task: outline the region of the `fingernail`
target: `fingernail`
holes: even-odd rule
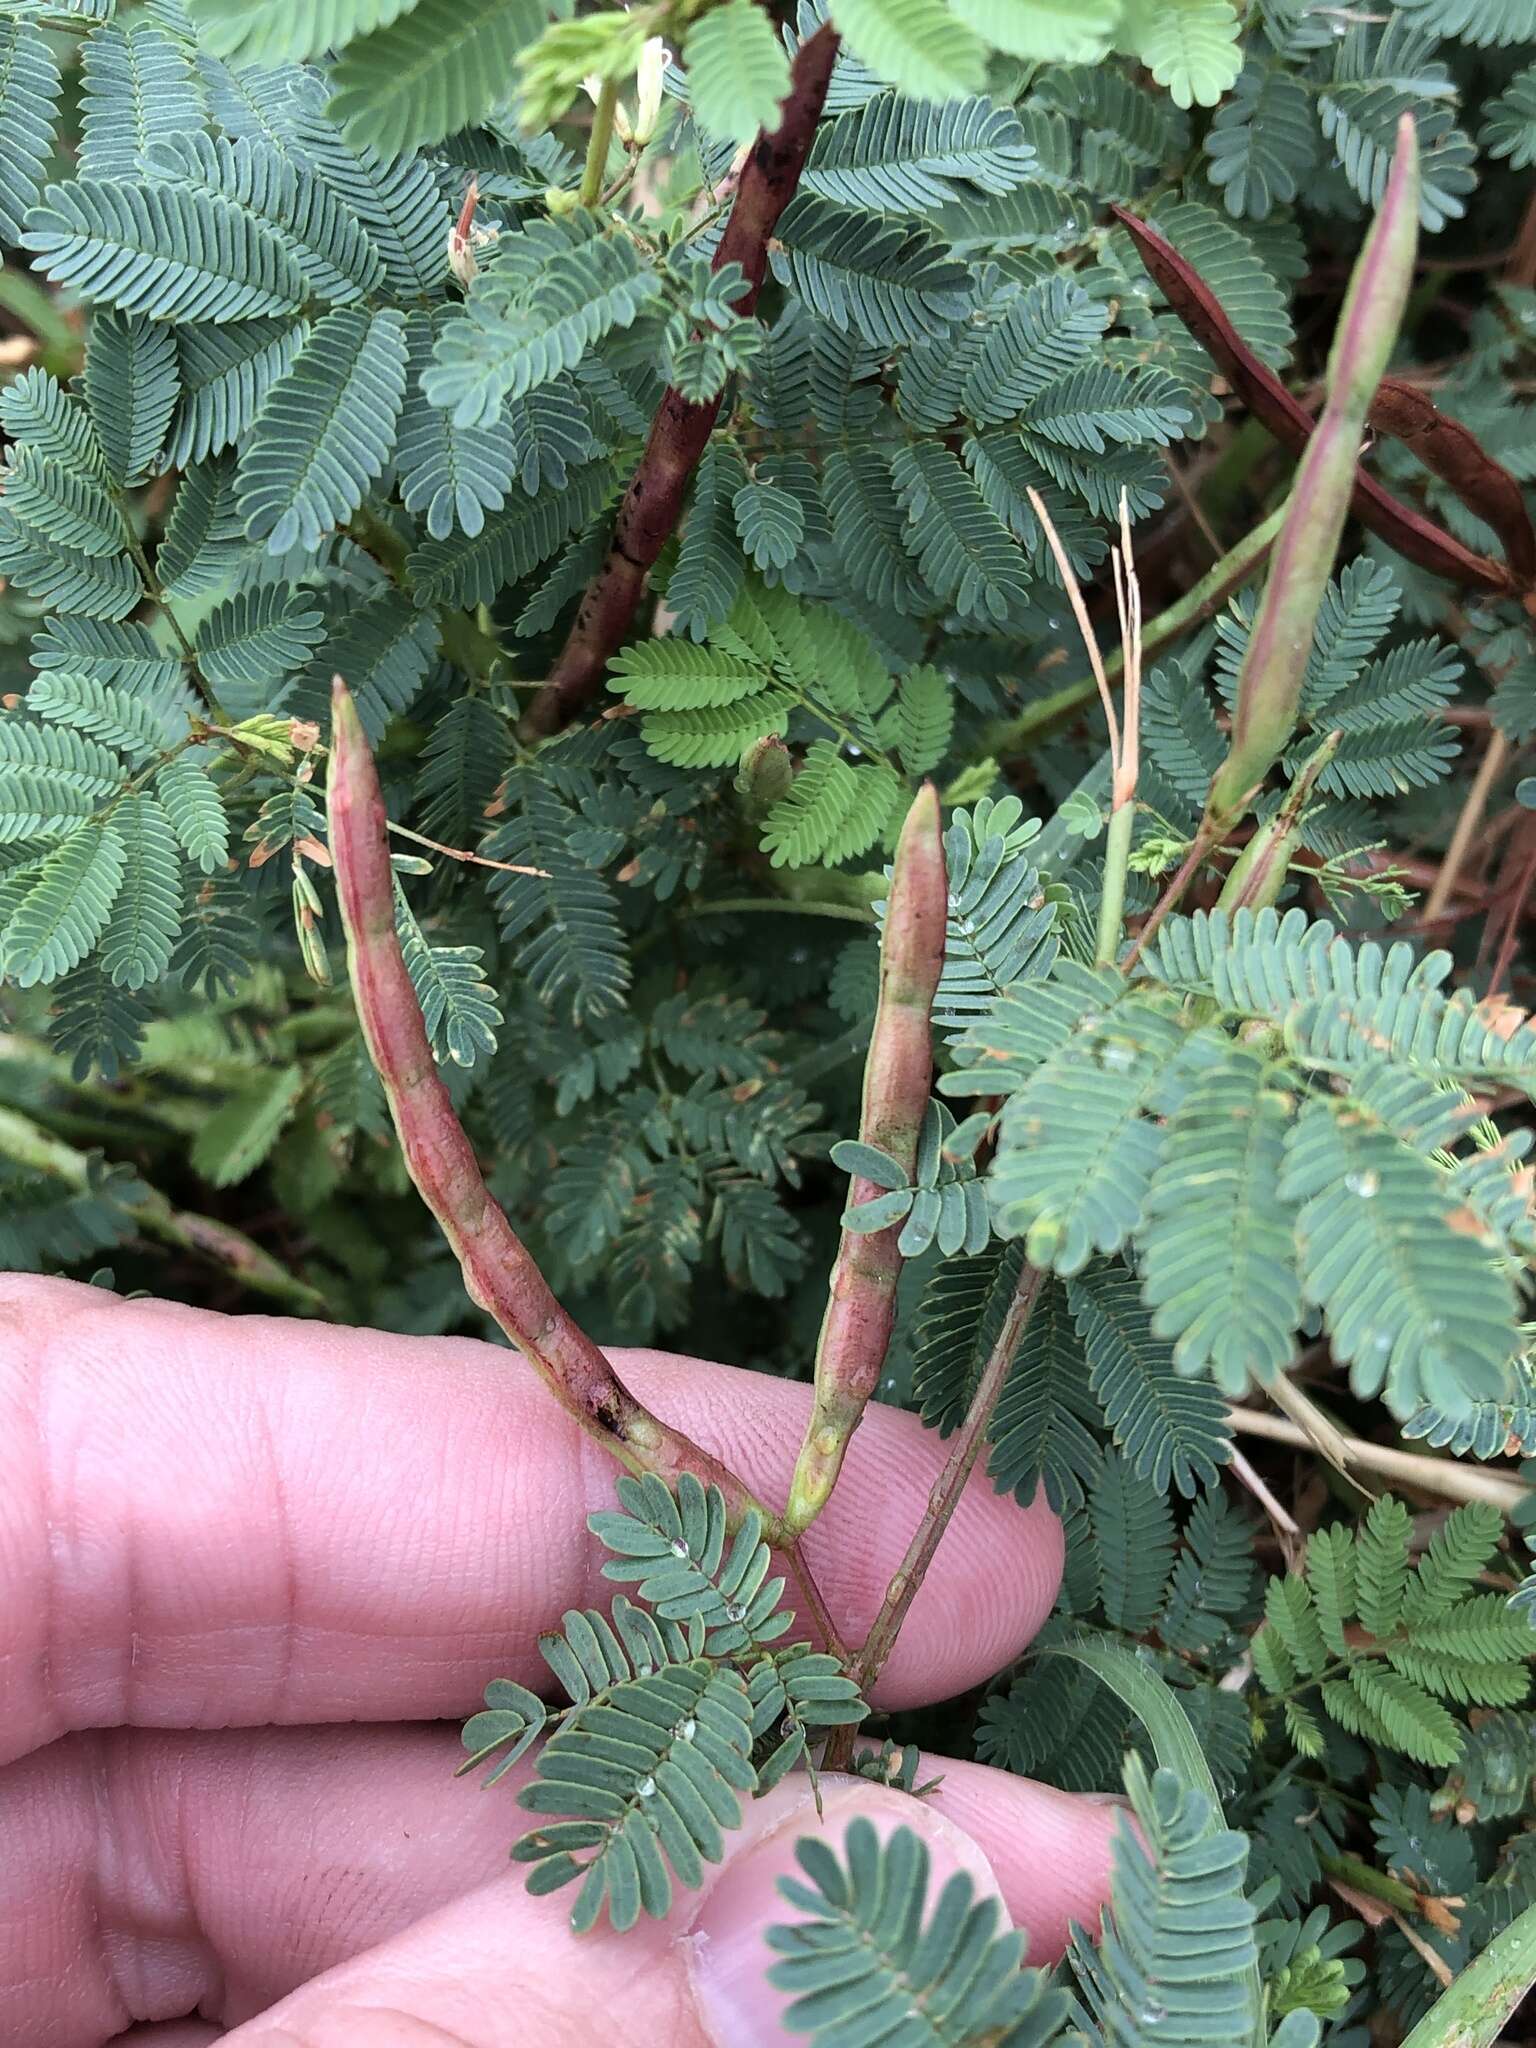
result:
[[[794,1855],[797,1841],[817,1832],[839,1851],[849,1821],[858,1813],[868,1817],[883,1839],[904,1823],[921,1833],[931,1853],[930,1901],[957,1868],[969,1871],[980,1893],[997,1890],[989,1864],[971,1839],[934,1809],[908,1796],[855,1781],[822,1779],[823,1813],[819,1820],[808,1785],[780,1788],[790,1796],[756,1841],[736,1855],[708,1895],[686,1941],[694,1994],[704,2034],[719,2048],[785,2048],[807,2036],[788,2032],[782,2021],[787,1999],[767,1982],[767,1972],[776,1957],[764,1938],[770,1925],[799,1917],[777,1891],[780,1877],[805,1877]]]

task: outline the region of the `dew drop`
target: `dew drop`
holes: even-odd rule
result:
[[[681,1538],[672,1541],[669,1547],[673,1555],[680,1559],[687,1559],[690,1555],[688,1545]]]
[[[654,1796],[657,1789],[655,1779],[647,1775],[638,1782],[635,1789],[637,1797],[644,1799]]]
[[[724,1610],[726,1620],[732,1623],[739,1623],[745,1618],[746,1609],[743,1605],[733,1602],[726,1602]]]
[[[697,1730],[697,1723],[695,1719],[690,1717],[678,1724],[674,1730],[675,1738],[682,1742],[691,1742],[695,1737]]]
[[[1380,1175],[1374,1170],[1368,1169],[1349,1173],[1345,1178],[1345,1185],[1349,1192],[1363,1199],[1370,1199],[1380,1191]]]
[[[1112,1041],[1098,1049],[1101,1066],[1117,1072],[1125,1072],[1130,1070],[1134,1063],[1135,1057],[1134,1048],[1122,1042]]]

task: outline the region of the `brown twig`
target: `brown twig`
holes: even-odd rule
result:
[[[1421,926],[1434,924],[1446,915],[1463,867],[1484,815],[1490,793],[1509,757],[1510,746],[1502,732],[1494,728],[1478,768],[1469,787],[1444,857],[1417,920]]]
[[[1156,229],[1118,204],[1110,209],[1132,238],[1146,268],[1182,322],[1209,353],[1236,394],[1283,446],[1300,456],[1317,424],[1307,409],[1239,337],[1208,285]],[[1363,470],[1354,484],[1353,509],[1362,522],[1410,560],[1454,582],[1510,596],[1518,584],[1510,567],[1473,552],[1418,510],[1395,497]]]
[[[339,676],[334,682],[332,744],[328,797],[330,836],[355,1001],[368,1049],[384,1087],[409,1174],[460,1261],[467,1291],[526,1356],[567,1412],[633,1473],[654,1472],[671,1483],[685,1471],[719,1487],[735,1517],[759,1506],[743,1483],[689,1439],[653,1415],[620,1381],[606,1356],[557,1302],[537,1266],[490,1192],[436,1067],[420,1008],[396,935],[386,813],[376,768],[351,694]]]
[[[933,785],[925,785],[911,806],[897,849],[882,941],[879,995],[865,1069],[860,1139],[894,1158],[909,1186],[915,1177],[916,1151],[932,1079],[931,1010],[943,964],[948,898],[939,801]],[[843,1231],[817,1349],[814,1404],[792,1482],[783,1528],[789,1538],[800,1534],[823,1509],[840,1472],[847,1445],[880,1379],[892,1331],[902,1259],[898,1224],[871,1232]],[[849,1190],[849,1207],[877,1197],[883,1189],[856,1174]]]
[[[1033,1309],[1044,1275],[1029,1264],[1022,1266],[1009,1310],[985,1364],[968,1409],[899,1568],[890,1581],[879,1612],[854,1665],[853,1674],[866,1692],[880,1673],[935,1554],[983,1446],[991,1419]]]
[[[678,523],[688,482],[706,447],[723,400],[695,403],[669,388],[657,409],[643,456],[622,500],[607,557],[583,596],[567,641],[521,724],[522,737],[534,740],[562,729],[600,692],[608,660],[629,630],[649,572]],[[767,269],[769,242],[780,216],[795,193],[825,99],[839,43],[833,28],[826,24],[800,46],[791,70],[791,88],[778,130],[760,136],[743,169],[731,215],[714,257],[714,269],[739,263],[748,281],[734,308],[743,315],[752,312]]]

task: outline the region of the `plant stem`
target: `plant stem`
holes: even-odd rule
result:
[[[1113,965],[1120,947],[1127,873],[1135,813],[1134,803],[1122,803],[1112,810],[1106,834],[1103,886],[1098,910],[1096,960],[1098,965]]]
[[[783,1549],[796,1584],[822,1637],[825,1648],[846,1669],[849,1664],[849,1652],[826,1606],[804,1555],[800,1541],[793,1540],[784,1544]]]
[[[907,1185],[915,1178],[917,1146],[932,1081],[931,1011],[943,965],[948,895],[938,795],[928,783],[912,804],[897,847],[882,941],[879,995],[865,1068],[860,1138],[895,1159]],[[880,1378],[894,1325],[896,1288],[902,1265],[898,1224],[869,1233],[843,1229],[817,1349],[813,1408],[796,1466],[783,1524],[786,1535],[796,1537],[821,1513],[836,1482],[849,1441]],[[875,1183],[855,1175],[848,1190],[850,1208],[880,1193]]]
[[[1129,974],[1137,962],[1142,952],[1163,921],[1178,904],[1199,867],[1219,843],[1218,836],[1202,825],[1183,861],[1145,921],[1121,964],[1122,972]]]
[[[290,1272],[242,1232],[213,1218],[176,1209],[164,1194],[139,1182],[142,1192],[137,1198],[113,1197],[142,1229],[174,1247],[202,1256],[223,1267],[242,1286],[262,1294],[303,1315],[328,1316],[328,1305],[320,1292]],[[91,1185],[91,1156],[73,1148],[37,1124],[9,1109],[0,1108],[0,1154],[18,1166],[55,1178],[75,1192],[85,1192]]]
[[[580,206],[591,209],[597,205],[601,196],[619,95],[618,79],[604,78],[601,84],[591,127],[583,175],[578,195]]]
[[[1533,1490],[1522,1481],[1451,1459],[1413,1453],[1340,1434],[1341,1462],[1449,1500],[1489,1502],[1508,1515],[1530,1499]],[[1235,1431],[1314,1451],[1319,1448],[1312,1434],[1301,1425],[1263,1410],[1232,1407],[1227,1414]]]
[[[1283,504],[1233,546],[1188,592],[1143,627],[1143,657],[1151,655],[1215,612],[1228,596],[1252,579],[1262,566],[1280,530],[1284,514]],[[1003,760],[1057,731],[1095,698],[1097,685],[1091,674],[1056,691],[1007,720],[985,729],[977,750],[978,758],[990,756]],[[1105,675],[1112,681],[1119,679],[1124,655],[1119,651],[1105,661]]]
[[[606,561],[584,593],[564,648],[522,722],[523,737],[534,740],[562,729],[601,691],[608,660],[629,631],[649,572],[680,520],[687,487],[718,417],[722,398],[696,404],[669,388],[654,417],[644,453],[622,501]],[[759,136],[745,164],[728,224],[712,259],[715,270],[739,263],[747,280],[734,309],[750,315],[767,270],[769,242],[783,210],[795,193],[825,99],[839,43],[835,31],[826,24],[802,44],[791,67],[791,86],[777,131]]]
[[[861,908],[853,904],[810,899],[740,897],[714,900],[690,906],[688,917],[753,913],[775,913],[824,917],[871,926],[875,921],[873,908]]]
[[[1421,927],[1435,923],[1446,915],[1452,894],[1486,810],[1491,791],[1510,756],[1510,745],[1503,733],[1495,727],[1468,791],[1434,882],[1416,920]]]
[[[386,814],[376,767],[350,693],[339,677],[333,688],[333,721],[328,803],[331,846],[355,1000],[367,1047],[384,1086],[408,1172],[458,1258],[470,1297],[492,1317],[528,1359],[570,1416],[633,1474],[654,1472],[670,1484],[685,1471],[720,1489],[735,1520],[752,1507],[772,1519],[735,1475],[644,1407],[621,1382],[605,1355],[561,1306],[487,1186],[433,1059],[420,1007],[396,934]]]
[[[980,1454],[995,1408],[1033,1309],[1044,1275],[1028,1264],[1022,1267],[1009,1310],[985,1364],[967,1412],[899,1568],[890,1581],[879,1612],[852,1670],[863,1691],[872,1686],[884,1665]]]
[[[1209,353],[1236,394],[1281,445],[1302,456],[1317,424],[1303,404],[1239,337],[1209,286],[1159,232],[1120,205],[1110,210],[1129,233],[1146,268],[1181,321]],[[1507,566],[1472,551],[1414,507],[1395,498],[1369,473],[1360,469],[1353,480],[1352,510],[1362,523],[1411,560],[1452,582],[1503,595],[1512,594],[1516,582]]]

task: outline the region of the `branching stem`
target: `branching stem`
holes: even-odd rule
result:
[[[884,1666],[983,1447],[992,1416],[1033,1310],[1044,1275],[1027,1264],[1021,1270],[1009,1310],[985,1364],[968,1409],[899,1568],[890,1581],[879,1612],[853,1668],[853,1674],[866,1694]]]
[[[648,574],[680,520],[687,487],[719,415],[721,398],[695,404],[669,388],[656,412],[642,459],[623,497],[606,561],[585,592],[566,643],[522,723],[523,737],[534,739],[554,733],[575,718],[601,690],[608,660],[630,629]],[[742,315],[752,312],[767,269],[769,243],[780,216],[795,193],[824,102],[839,44],[835,31],[826,24],[804,42],[795,56],[779,129],[758,137],[743,169],[732,212],[714,258],[714,269],[740,264],[747,284],[734,306]]]

